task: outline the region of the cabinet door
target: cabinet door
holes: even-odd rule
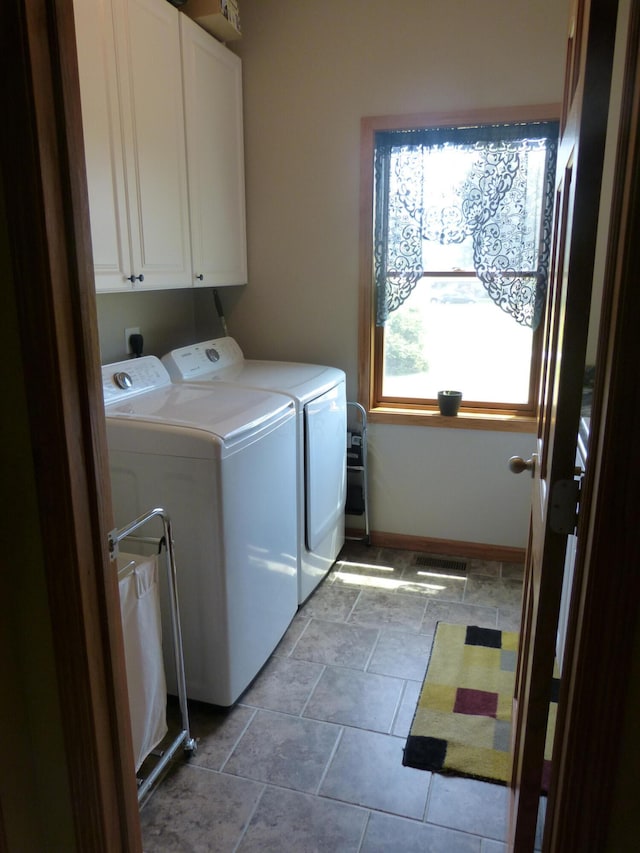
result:
[[[144,275],[143,288],[174,288],[192,285],[190,249],[180,45],[178,11],[165,0],[113,0],[116,12],[116,50],[119,78],[119,92],[124,120],[124,139],[131,220],[131,238],[134,276]]]
[[[116,58],[111,0],[75,0],[74,7],[81,100],[95,278],[97,290],[129,290],[131,285],[127,278],[131,273],[131,255],[126,192],[124,154],[122,143],[122,129],[116,83]]]
[[[247,277],[241,63],[239,58],[184,15],[180,15],[182,45],[192,256],[193,269],[196,286],[220,286],[246,283]]]

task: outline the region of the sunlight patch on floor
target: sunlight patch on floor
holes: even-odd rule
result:
[[[345,560],[339,562],[341,566],[346,566],[356,568],[360,570],[366,569],[374,571],[393,572],[395,571],[394,567],[388,566],[350,561],[343,561]]]
[[[449,575],[439,572],[417,571],[416,574],[421,577],[431,577],[450,580],[460,581],[464,582],[465,577],[460,575]]]
[[[404,589],[415,591],[417,587],[428,594],[438,594],[447,588],[444,586],[432,583],[424,583],[414,580],[393,579],[384,577],[377,577],[369,575],[352,573],[340,571],[335,575],[335,583],[343,583],[352,586],[357,586],[396,591]]]

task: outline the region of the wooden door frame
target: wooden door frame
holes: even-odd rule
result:
[[[608,840],[616,822],[612,820],[621,791],[615,786],[624,757],[623,740],[638,624],[638,602],[640,595],[640,544],[637,533],[638,479],[640,472],[640,387],[637,364],[637,319],[640,315],[640,289],[637,285],[637,270],[640,264],[640,86],[640,7],[634,2],[630,11],[608,247],[599,335],[594,401],[582,513],[578,529],[578,546],[566,650],[553,763],[553,774],[545,825],[544,850],[601,851],[619,849]],[[626,794],[635,795],[635,785]]]
[[[51,630],[64,753],[68,771],[70,821],[77,851],[142,851],[116,573],[108,560],[107,535],[112,519],[96,310],[72,3],[68,0],[3,0],[0,18],[3,39],[1,109],[4,120],[1,138],[3,206],[6,212],[10,260],[20,341],[20,359],[36,482],[37,504],[33,535],[41,537]],[[10,816],[5,810],[0,848],[8,849]]]

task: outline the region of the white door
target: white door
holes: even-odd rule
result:
[[[315,551],[343,516],[344,512],[346,488],[346,406],[343,388],[340,384],[305,405],[304,416],[306,517],[305,530],[307,549]]]

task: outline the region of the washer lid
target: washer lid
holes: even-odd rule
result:
[[[334,367],[306,363],[260,360],[246,360],[234,339],[226,337],[198,343],[172,351],[163,357],[162,361],[174,382],[217,382],[234,383],[248,388],[267,389],[288,394],[303,403],[318,396],[346,379],[343,371]]]
[[[105,408],[106,418],[121,418],[133,421],[157,423],[203,430],[228,443],[284,417],[289,412],[293,417],[293,405],[288,397],[270,392],[227,385],[172,384],[158,359],[146,357],[133,361],[103,366],[103,388],[106,376],[109,395]],[[129,368],[127,372],[132,383],[130,387],[119,388],[115,376],[123,365]],[[157,364],[138,365],[137,362],[153,359]]]

